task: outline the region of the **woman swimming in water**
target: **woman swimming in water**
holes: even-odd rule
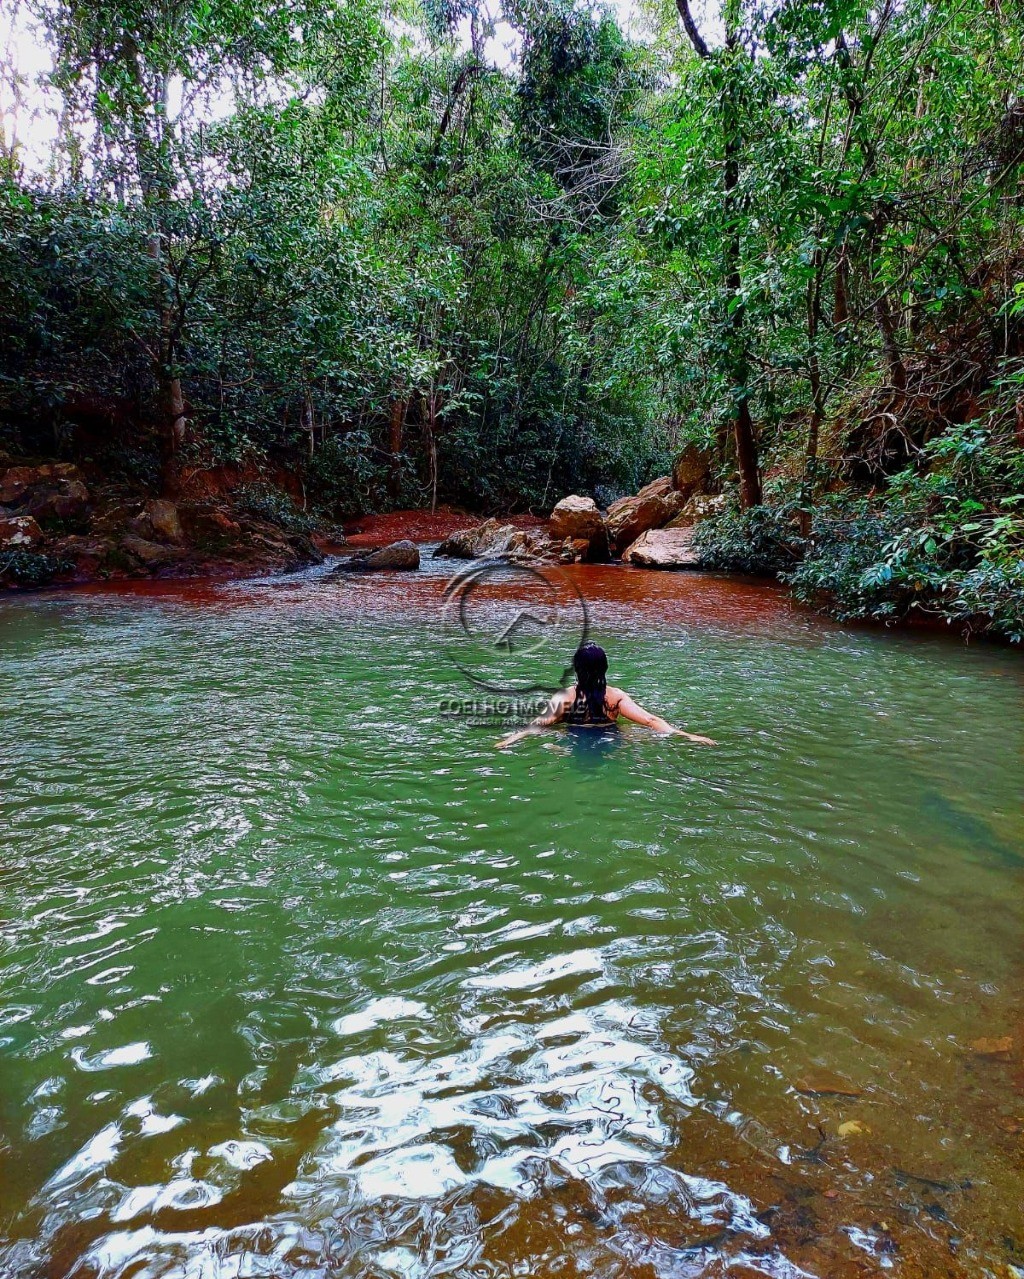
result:
[[[620,717],[650,728],[659,733],[680,735],[700,745],[717,745],[712,739],[689,733],[644,710],[622,690],[606,685],[607,659],[605,651],[596,644],[586,643],[574,653],[573,666],[576,677],[575,685],[556,694],[545,713],[533,720],[529,726],[511,733],[497,743],[498,749],[505,749],[526,737],[535,735],[559,723],[582,729],[605,729],[614,727]]]

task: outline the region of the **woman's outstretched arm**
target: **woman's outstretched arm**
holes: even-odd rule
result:
[[[693,734],[672,725],[662,718],[643,709],[627,694],[623,693],[618,703],[617,708],[619,714],[629,720],[652,729],[656,732],[683,736],[696,744],[709,745],[718,745],[715,741],[707,737]]]
[[[524,738],[536,735],[562,720],[567,702],[567,693],[563,691],[553,696],[546,711],[541,715],[537,717],[527,726],[514,732],[499,740],[496,744],[498,749],[506,749]]]

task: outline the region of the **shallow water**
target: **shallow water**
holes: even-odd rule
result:
[[[935,638],[842,630],[790,610],[776,591],[706,578],[584,568],[574,571],[618,682],[671,719],[719,739],[714,750],[627,730],[600,745],[555,734],[497,754],[493,730],[439,714],[439,705],[474,694],[453,664],[440,601],[444,569],[403,581],[298,579],[237,587],[183,585],[20,599],[0,604],[2,974],[0,984],[0,1273],[6,1276],[595,1276],[1024,1274],[1022,1009],[1024,664],[1016,653]]]

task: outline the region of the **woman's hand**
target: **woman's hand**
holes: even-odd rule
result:
[[[675,733],[686,738],[694,744],[710,746],[717,746],[718,742],[705,736],[691,734],[683,730],[675,729]]]
[[[541,730],[540,726],[530,725],[530,726],[517,730],[496,742],[496,748],[502,750],[509,748],[524,738],[537,735]]]

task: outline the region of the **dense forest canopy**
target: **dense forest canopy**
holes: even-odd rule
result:
[[[0,429],[13,454],[87,454],[155,492],[175,493],[188,473],[231,460],[294,473],[310,507],[336,518],[371,509],[453,502],[481,511],[547,510],[569,491],[606,500],[662,473],[687,442],[707,450],[731,507],[699,533],[708,565],[786,574],[805,599],[829,598],[846,615],[895,616],[922,602],[953,619],[985,619],[1010,636],[1024,630],[1024,205],[1024,9],[1018,0],[788,0],[647,6],[626,34],[613,11],[572,0],[508,0],[494,13],[472,0],[423,0],[385,9],[372,0],[18,0],[10,24],[48,51],[47,102],[56,105],[55,140],[43,159],[32,149],[32,108],[41,93],[10,42],[0,77]]]

